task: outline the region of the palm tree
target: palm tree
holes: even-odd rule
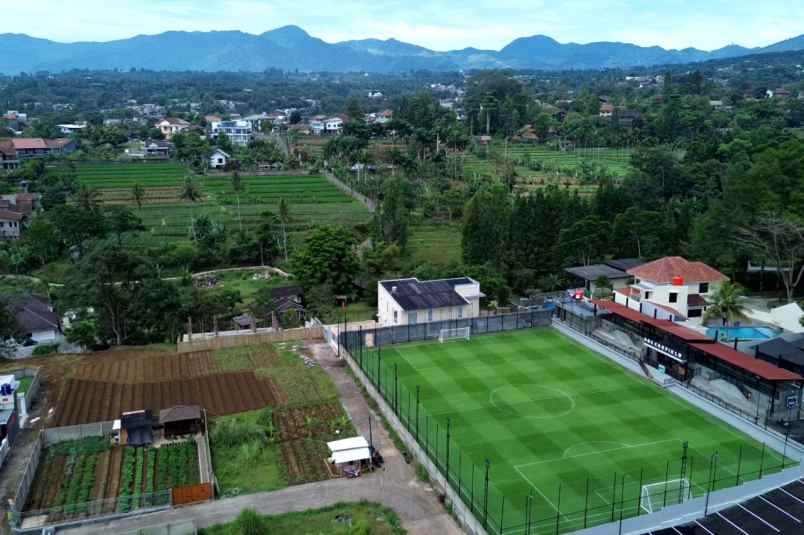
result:
[[[132,188],[132,197],[135,202],[141,211],[143,201],[145,197],[146,192],[144,187],[140,183],[136,183]]]
[[[742,299],[745,290],[739,285],[730,281],[726,281],[713,293],[710,299],[712,303],[707,309],[704,315],[704,321],[708,321],[713,318],[721,318],[724,326],[739,319],[744,317],[744,306]]]
[[[202,193],[193,176],[191,175],[186,175],[184,183],[180,195],[180,199],[191,202],[191,232],[193,236],[195,236],[194,213],[194,204],[201,201],[203,197]]]
[[[238,216],[239,224],[239,228],[242,233],[242,219],[240,205],[240,193],[244,190],[241,178],[238,172],[234,171],[231,177],[231,182],[232,188],[235,193],[237,201]]]
[[[279,201],[278,210],[278,214],[282,229],[283,239],[283,245],[285,260],[286,262],[288,259],[287,232],[287,224],[290,220],[290,209],[288,204],[282,196]]]
[[[100,190],[83,186],[74,194],[74,199],[77,205],[87,212],[93,212],[99,207],[101,195]]]

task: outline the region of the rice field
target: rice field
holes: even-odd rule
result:
[[[302,175],[258,176],[241,175],[241,193],[235,193],[229,176],[198,176],[197,181],[203,196],[202,201],[194,204],[181,199],[181,188],[187,172],[180,164],[95,164],[79,166],[78,179],[82,185],[99,189],[103,203],[128,205],[133,208],[147,229],[131,240],[144,245],[155,242],[161,243],[188,240],[191,219],[204,215],[229,229],[252,229],[258,224],[261,214],[268,210],[276,212],[281,198],[289,204],[291,218],[289,230],[293,239],[317,225],[335,223],[353,226],[366,221],[369,213],[364,206],[344,194],[323,177]],[[137,206],[132,190],[137,183],[146,189],[141,206]]]

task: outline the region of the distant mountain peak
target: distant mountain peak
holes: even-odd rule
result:
[[[713,59],[725,59],[751,54],[804,50],[804,34],[763,48],[747,48],[734,44],[709,52],[690,47],[679,50],[669,50],[656,46],[648,47],[616,42],[561,43],[549,36],[540,34],[515,39],[500,51],[480,49],[470,46],[460,50],[438,52],[393,38],[368,39],[329,43],[311,35],[297,25],[287,25],[256,35],[235,31],[203,32],[174,31],[105,42],[61,43],[20,34],[0,33],[0,73],[10,73],[80,69],[146,68],[156,70],[243,71],[260,71],[270,68],[305,71],[358,72],[395,72],[415,70],[432,70],[437,71],[494,68],[527,69],[589,69],[622,68],[698,62]]]

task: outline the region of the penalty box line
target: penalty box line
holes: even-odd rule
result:
[[[666,443],[675,442],[682,443],[681,439],[666,439],[666,440],[630,445],[627,444],[621,447],[601,449],[601,450],[556,458],[525,463],[513,466],[519,471],[519,469],[542,464],[566,461],[578,458],[625,450],[651,446]],[[581,444],[587,444],[586,442]]]

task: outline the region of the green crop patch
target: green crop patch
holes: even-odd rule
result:
[[[540,328],[472,337],[470,341],[425,342],[351,351],[406,425],[469,504],[473,503],[474,515],[487,520],[489,533],[524,533],[529,525],[533,533],[567,532],[652,511],[705,494],[707,490],[731,487],[794,464],[788,459],[651,382],[636,376],[551,328]],[[488,493],[486,489],[486,460],[488,464]]]

